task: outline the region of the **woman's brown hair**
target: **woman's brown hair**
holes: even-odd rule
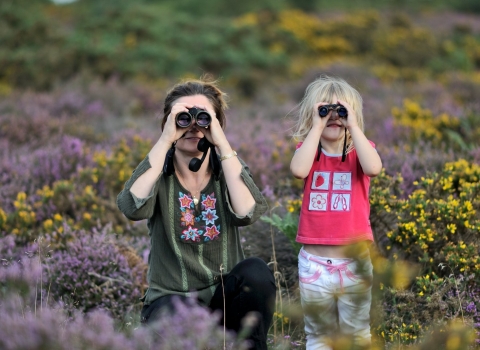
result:
[[[161,125],[162,132],[175,100],[185,96],[204,95],[209,100],[213,107],[217,118],[223,129],[225,129],[226,123],[225,111],[228,107],[226,100],[226,93],[222,92],[217,86],[216,81],[211,81],[206,78],[204,78],[197,80],[188,80],[177,84],[168,92],[164,102],[164,114]]]

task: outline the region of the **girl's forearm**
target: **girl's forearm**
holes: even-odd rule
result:
[[[370,143],[360,128],[357,126],[349,129],[353,142],[355,148],[363,171],[366,175],[372,177],[377,176],[380,172],[382,168],[382,162],[378,153],[374,147]]]
[[[293,157],[291,162],[290,169],[294,177],[301,179],[303,179],[307,177],[313,164],[322,131],[323,130],[317,129],[312,129],[307,136],[299,149],[297,149]]]

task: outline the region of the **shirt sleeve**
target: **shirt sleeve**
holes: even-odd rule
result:
[[[153,214],[155,206],[161,175],[160,175],[151,191],[146,198],[139,198],[133,194],[130,190],[134,182],[151,167],[149,160],[147,156],[136,168],[133,172],[131,177],[127,180],[122,191],[117,195],[117,205],[121,212],[129,219],[135,221],[146,219],[150,218]]]
[[[252,224],[263,214],[268,210],[268,205],[264,197],[261,192],[258,188],[255,183],[248,167],[239,157],[242,167],[241,176],[245,184],[255,200],[255,204],[251,211],[245,215],[241,216],[235,213],[232,207],[228,191],[228,188],[226,188],[225,192],[227,204],[227,209],[231,215],[232,221],[233,226],[246,226]]]

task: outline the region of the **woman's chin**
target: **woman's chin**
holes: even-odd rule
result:
[[[202,157],[203,154],[204,153],[197,150],[196,145],[196,143],[194,147],[178,147],[177,145],[177,151],[175,151],[179,153],[179,155],[182,155],[186,157],[198,157],[196,158]]]

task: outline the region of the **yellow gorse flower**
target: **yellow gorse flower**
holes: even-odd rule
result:
[[[50,232],[53,228],[53,221],[50,219],[46,219],[48,220],[45,220],[43,224],[43,228],[48,232]]]

